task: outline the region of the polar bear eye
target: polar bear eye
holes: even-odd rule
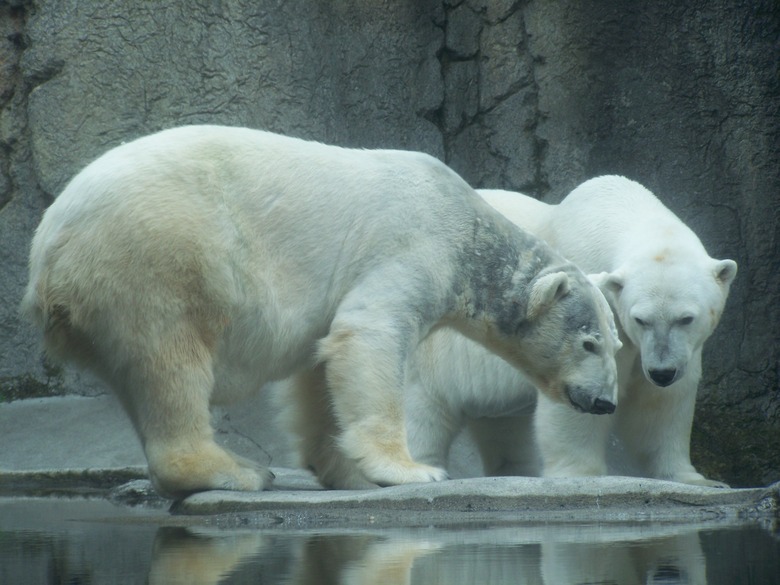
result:
[[[687,325],[691,324],[694,320],[694,316],[687,316],[678,320],[678,324],[681,325]]]
[[[595,343],[593,341],[587,340],[583,342],[583,348],[586,352],[591,353],[598,353],[597,347]]]
[[[637,324],[641,327],[645,327],[646,326],[646,322],[643,320],[637,317],[634,318],[634,319]]]

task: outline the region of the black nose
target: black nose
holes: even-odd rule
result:
[[[594,402],[589,412],[592,414],[612,414],[616,408],[615,404],[609,401],[603,399],[597,398]]]
[[[649,375],[652,381],[657,385],[663,387],[670,385],[673,381],[676,375],[676,369],[660,369],[656,370],[650,370]]]

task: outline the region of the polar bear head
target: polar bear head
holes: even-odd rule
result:
[[[649,381],[660,387],[669,386],[685,376],[691,358],[715,329],[724,307],[730,286],[737,272],[737,264],[732,260],[720,260],[688,254],[683,250],[665,249],[653,254],[649,262],[632,262],[603,277],[599,286],[604,290],[627,337],[639,349],[644,374]]]
[[[601,290],[575,267],[558,267],[547,268],[535,276],[525,289],[526,303],[519,319],[501,319],[498,323],[503,323],[501,336],[515,340],[517,350],[502,356],[517,367],[546,395],[554,401],[569,404],[579,411],[594,414],[613,413],[617,400],[617,379],[615,355],[621,346],[612,312]],[[507,327],[513,320],[516,326]]]

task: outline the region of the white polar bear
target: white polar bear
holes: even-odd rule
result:
[[[540,465],[533,424],[537,400],[537,390],[522,373],[504,360],[451,329],[442,328],[434,331],[421,342],[408,370],[404,397],[408,438],[411,452],[415,460],[439,467],[446,467],[451,445],[463,427],[467,427],[481,456],[484,474],[492,476],[534,476],[540,474]],[[616,351],[622,346],[614,321],[610,319],[612,338]],[[594,283],[601,284],[605,274],[589,276]],[[611,309],[602,295],[599,300],[611,316]]]
[[[559,205],[549,206],[532,199],[505,192],[482,191],[482,197],[511,220],[537,234],[586,272],[608,272],[601,285],[614,311],[624,344],[617,356],[619,379],[619,406],[610,420],[568,413],[540,395],[536,416],[537,437],[546,476],[601,475],[607,473],[606,448],[610,431],[614,431],[634,472],[643,476],[701,485],[725,485],[705,478],[690,463],[690,436],[700,375],[702,346],[718,323],[738,267],[735,261],[711,259],[697,236],[644,186],[620,176],[602,176],[585,182],[569,194]]]
[[[414,462],[409,455],[403,422],[402,385],[407,357],[434,327],[452,326],[523,369],[550,397],[592,412],[612,411],[617,389],[608,318],[598,302],[598,291],[576,267],[486,205],[460,177],[430,156],[410,152],[349,150],[242,128],[191,126],[161,132],[112,149],[80,172],[45,213],[31,246],[29,284],[21,307],[43,331],[47,351],[95,371],[117,392],[141,439],[154,485],[161,493],[176,497],[206,489],[258,490],[269,484],[270,471],[224,450],[214,442],[208,405],[235,398],[301,370],[301,383],[296,386],[299,419],[307,430],[334,429],[338,445],[328,455],[340,462],[329,467],[355,468],[370,482],[384,485],[443,479],[445,470]],[[349,486],[351,479],[335,478],[330,483]]]
[[[619,378],[619,404],[612,418],[585,416],[553,403],[540,395],[536,415],[536,434],[545,476],[603,475],[607,473],[606,451],[610,430],[621,443],[631,472],[643,476],[701,485],[724,485],[699,475],[690,462],[690,435],[701,368],[701,348],[717,325],[738,267],[734,261],[711,259],[694,233],[643,186],[619,176],[602,176],[583,183],[558,205],[549,205],[517,193],[494,190],[479,190],[480,196],[515,223],[543,238],[586,272],[603,273],[598,277],[616,314],[623,345],[617,355]],[[450,339],[429,337],[421,347],[413,384],[424,386],[409,391],[410,448],[420,461],[443,466],[451,440],[464,422],[469,422],[488,473],[533,474],[535,461],[531,443],[529,403],[534,393],[519,373],[466,340],[448,333]],[[515,417],[501,420],[472,418],[476,416],[496,416],[515,407],[522,412]],[[441,354],[458,367],[447,370],[439,366]]]

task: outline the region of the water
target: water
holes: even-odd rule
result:
[[[0,585],[67,584],[71,585],[174,584],[317,584],[425,584],[619,585],[628,584],[670,585],[675,584],[780,585],[780,540],[772,522],[729,524],[612,523],[596,524],[470,525],[453,528],[302,530],[285,528],[249,529],[222,529],[212,525],[213,519],[169,516],[166,511],[117,507],[103,500],[0,499]]]

